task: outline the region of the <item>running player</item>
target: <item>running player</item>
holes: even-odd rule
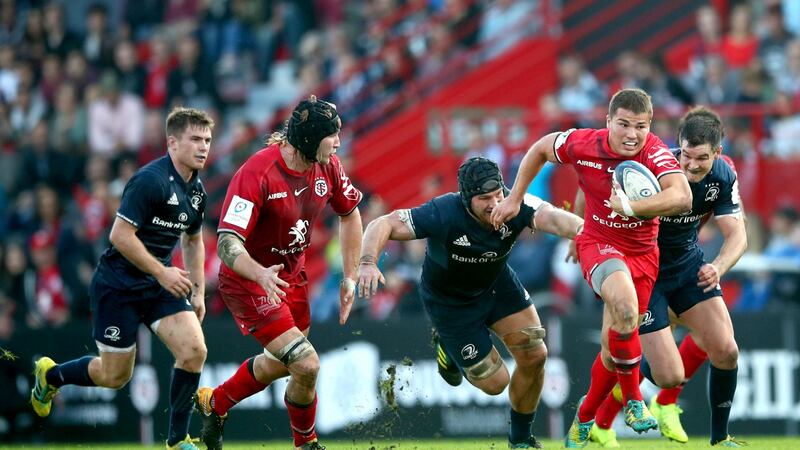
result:
[[[340,234],[344,276],[340,288],[340,323],[344,324],[349,315],[355,290],[356,266],[361,244],[362,226],[358,205],[363,194],[354,187],[335,153],[340,144],[339,133],[342,125],[335,106],[312,95],[295,107],[284,131],[273,133],[264,149],[251,156],[235,174],[229,185],[218,229],[218,252],[222,262],[219,277],[221,295],[242,334],[253,336],[264,349],[262,353],[245,361],[234,375],[216,388],[202,387],[197,391],[196,408],[203,419],[202,439],[209,449],[222,449],[223,427],[229,409],[246,398],[261,391],[278,378],[290,376],[284,400],[288,411],[295,447],[305,450],[326,448],[318,442],[315,427],[317,397],[315,389],[319,366],[319,357],[307,337],[310,325],[309,297],[304,252],[310,245],[314,223],[327,203],[340,218]]]
[[[625,89],[616,93],[610,100],[606,129],[575,129],[548,134],[532,145],[523,159],[511,193],[492,213],[492,223],[497,228],[518,214],[523,192],[546,161],[572,164],[578,174],[579,186],[586,194],[586,229],[575,239],[584,278],[604,303],[601,349],[593,364],[590,390],[579,402],[576,416],[565,440],[566,447],[581,447],[586,446],[596,410],[617,381],[621,384],[625,406],[625,422],[639,433],[658,427],[656,421],[647,409],[639,389],[639,364],[642,352],[638,331],[640,316],[644,314],[658,272],[657,219],[646,219],[662,215],[676,215],[687,211],[691,205],[691,191],[675,157],[657,136],[651,133],[652,107],[650,96],[640,89]],[[624,160],[635,160],[645,165],[658,179],[662,190],[651,197],[637,201],[630,201],[621,190],[612,186],[614,168]]]
[[[397,210],[370,222],[365,231],[359,268],[358,289],[361,296],[374,295],[383,276],[375,263],[388,240],[407,240],[427,238],[427,250],[421,277],[420,292],[422,302],[438,333],[437,348],[440,361],[453,369],[442,374],[449,384],[459,385],[464,374],[472,384],[490,395],[498,395],[509,386],[511,427],[508,438],[510,448],[542,448],[530,431],[541,394],[547,350],[544,343],[545,331],[530,297],[506,261],[518,236],[526,228],[573,238],[580,232],[583,222],[577,215],[556,208],[534,196],[526,195],[520,213],[496,230],[490,224],[490,213],[504,197],[506,191],[497,163],[482,157],[474,157],[463,163],[458,172],[459,192],[442,195],[414,208]],[[516,362],[516,368],[511,375],[490,338],[489,329],[501,338]]]

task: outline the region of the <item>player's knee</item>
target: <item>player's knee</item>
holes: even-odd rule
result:
[[[465,368],[465,374],[468,380],[474,385],[490,395],[496,395],[502,392],[509,383],[509,376],[502,359],[497,352],[494,350],[476,364]]]
[[[548,353],[546,345],[543,343],[537,347],[518,354],[513,355],[518,368],[531,372],[535,372],[543,370],[546,362]]]
[[[497,395],[501,394],[505,390],[509,383],[510,379],[508,376],[503,377],[499,376],[495,376],[480,383],[475,385],[485,393],[488,395]]]
[[[717,348],[713,349],[708,354],[710,360],[712,365],[720,369],[729,370],[735,368],[737,364],[739,353],[738,347],[734,339],[730,339]]]
[[[206,360],[207,356],[207,348],[204,343],[195,343],[186,348],[178,357],[176,363],[177,367],[192,372],[197,372],[201,371]]]
[[[678,368],[674,368],[666,372],[659,372],[653,371],[652,375],[656,384],[661,388],[667,389],[680,386],[685,381],[685,375],[682,367]]]
[[[108,388],[117,390],[122,388],[129,382],[132,377],[132,371],[120,371],[114,373],[108,374],[104,374],[104,380],[103,386]]]

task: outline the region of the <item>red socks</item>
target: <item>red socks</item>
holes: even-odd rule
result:
[[[616,371],[623,394],[623,403],[627,403],[630,400],[644,400],[639,388],[640,378],[640,373],[639,366],[642,355],[641,345],[637,328],[631,334],[624,335],[612,329],[608,331],[609,350],[616,367]]]
[[[686,380],[691,378],[707,359],[707,354],[697,346],[690,334],[687,334],[683,340],[679,348],[680,355],[684,366]],[[683,382],[682,384],[676,387],[667,389],[662,389],[659,393],[657,401],[660,405],[664,405],[676,403],[679,396],[684,386]]]
[[[218,415],[222,416],[226,414],[229,409],[244,399],[265,389],[267,385],[260,382],[255,379],[252,366],[254,358],[250,358],[241,365],[234,375],[219,386],[214,389],[212,399],[212,408]]]
[[[295,447],[299,447],[308,442],[317,438],[315,427],[316,409],[317,401],[316,394],[313,401],[307,405],[300,405],[293,402],[285,396],[284,401],[287,407],[293,435]]]
[[[589,390],[578,412],[578,419],[582,422],[586,422],[594,418],[596,412],[599,405],[610,392],[617,380],[617,376],[615,372],[610,371],[603,365],[600,352],[598,354],[591,368],[591,380]]]

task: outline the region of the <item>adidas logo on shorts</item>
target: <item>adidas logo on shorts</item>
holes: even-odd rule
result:
[[[470,246],[471,244],[468,239],[466,235],[463,235],[457,239],[453,242],[453,244],[461,246]]]

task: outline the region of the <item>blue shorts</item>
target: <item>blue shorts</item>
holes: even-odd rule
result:
[[[645,313],[643,321],[639,329],[639,334],[645,334],[657,331],[669,326],[669,316],[668,309],[672,309],[675,314],[679,316],[700,302],[722,295],[721,288],[717,286],[709,292],[703,292],[704,288],[697,286],[698,280],[698,272],[705,263],[703,254],[701,250],[695,248],[686,259],[686,264],[681,264],[680,268],[667,271],[660,271],[649,302],[648,309]]]
[[[478,297],[467,299],[443,295],[435,291],[423,280],[420,286],[420,297],[428,315],[440,337],[440,342],[451,357],[462,368],[471,366],[479,362],[490,353],[493,345],[488,328],[499,320],[530,307],[532,303],[530,296],[524,288],[513,271],[508,268],[500,274],[493,288]]]
[[[152,323],[164,317],[184,311],[194,311],[188,299],[175,297],[159,285],[137,290],[126,290],[105,283],[101,276],[95,275],[92,280],[89,292],[93,319],[93,336],[99,346],[105,346],[120,350],[131,348],[136,342],[139,324],[142,323],[150,327]]]

